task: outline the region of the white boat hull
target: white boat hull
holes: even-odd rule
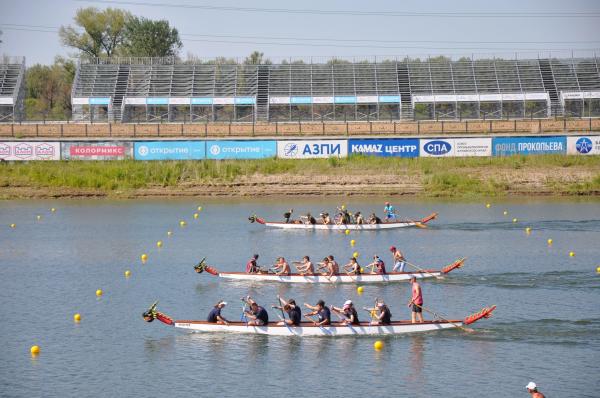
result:
[[[404,221],[402,222],[395,222],[376,224],[342,224],[338,225],[334,224],[313,224],[315,225],[307,224],[284,223],[278,222],[265,222],[264,226],[282,229],[320,230],[359,230],[357,231],[366,230],[380,230],[401,228],[417,226],[418,222],[408,221]]]
[[[447,329],[451,329],[463,326],[463,321],[453,321],[451,322],[441,321],[418,323],[413,324],[408,321],[393,322],[391,325],[384,326],[378,325],[371,325],[365,321],[361,325],[351,326],[337,324],[321,327],[303,322],[301,326],[277,326],[275,323],[268,326],[254,326],[243,323],[237,322],[226,325],[205,322],[205,321],[183,321],[175,321],[174,326],[178,328],[190,330],[197,332],[220,332],[269,335],[280,336],[320,336],[324,337],[345,336],[355,336],[364,335],[368,336],[383,335],[398,335],[410,333],[427,332]]]
[[[432,271],[426,273],[418,272],[396,273],[389,273],[384,275],[376,274],[367,274],[355,275],[339,274],[332,276],[329,280],[326,276],[320,275],[305,275],[293,274],[288,276],[284,276],[272,274],[252,274],[232,272],[233,273],[222,272],[218,273],[218,276],[229,279],[251,281],[262,281],[292,283],[380,283],[408,281],[413,276],[419,279],[437,277],[442,275],[442,271]]]

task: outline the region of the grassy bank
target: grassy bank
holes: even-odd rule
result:
[[[230,186],[241,183],[260,185],[268,176],[270,181],[291,187],[299,181],[320,180],[326,184],[343,186],[351,184],[355,194],[357,188],[369,190],[369,186],[380,181],[384,188],[389,186],[390,193],[403,194],[394,187],[396,181],[400,184],[407,182],[420,187],[417,194],[425,196],[449,196],[504,195],[516,190],[515,184],[530,184],[524,192],[564,195],[587,195],[600,193],[600,157],[547,155],[543,156],[515,156],[499,158],[422,158],[410,159],[355,156],[347,159],[286,160],[282,159],[215,161],[185,161],[143,162],[129,161],[83,162],[79,161],[63,162],[34,162],[28,163],[8,162],[0,164],[0,195],[4,197],[19,196],[10,193],[12,188],[27,188],[31,190],[51,189],[62,192],[67,196],[69,190],[89,191],[97,194],[135,196],[136,191],[151,189],[177,193],[191,187],[211,186],[213,190],[220,186]],[[321,193],[316,187],[316,196]]]

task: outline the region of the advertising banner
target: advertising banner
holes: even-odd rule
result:
[[[116,141],[106,142],[61,142],[61,158],[64,160],[114,160],[131,159],[133,156],[133,143],[129,142],[120,142]]]
[[[491,156],[492,152],[492,138],[453,138],[449,139],[420,139],[420,156],[427,157],[440,157],[444,156],[451,157],[463,157],[486,156]]]
[[[435,157],[454,156],[454,139],[420,139],[420,156],[425,157]]]
[[[92,98],[89,98],[89,105],[109,105],[110,103],[110,97],[96,97]]]
[[[567,154],[588,155],[600,155],[600,136],[580,136],[576,137],[567,137]]]
[[[134,142],[134,158],[137,160],[192,160],[205,159],[206,151],[206,145],[204,141],[150,141],[146,142]]]
[[[300,96],[296,97],[291,97],[290,102],[293,104],[311,104],[312,102],[312,97],[303,97]]]
[[[501,156],[517,154],[566,154],[566,136],[550,136],[548,137],[494,137],[492,140],[494,156]]]
[[[148,98],[146,98],[146,104],[149,105],[167,105],[169,104],[169,100],[168,98],[150,97]]]
[[[359,154],[386,157],[397,157],[410,158],[419,156],[419,139],[353,139],[348,141],[348,148],[349,154]]]
[[[277,157],[285,159],[296,159],[317,158],[340,157],[347,157],[348,153],[348,142],[345,140],[296,140],[292,141],[277,141]]]
[[[0,142],[0,159],[10,161],[50,160],[60,160],[60,143],[56,142]]]
[[[255,159],[276,157],[277,153],[277,146],[276,141],[206,141],[206,154],[208,159]]]

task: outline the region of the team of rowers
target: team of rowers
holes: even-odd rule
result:
[[[302,317],[309,319],[314,326],[327,326],[332,324],[331,315],[332,311],[339,319],[339,323],[343,325],[360,325],[358,313],[354,304],[351,300],[346,300],[341,307],[332,306],[327,307],[324,301],[320,300],[314,305],[303,303],[310,311],[303,314],[299,305],[292,299],[287,300],[278,296],[278,304],[271,307],[281,311],[280,320],[276,325],[283,326],[301,326]],[[269,324],[269,315],[266,309],[260,305],[251,297],[247,296],[241,299],[244,304],[242,316],[242,321],[252,326],[264,326]],[[423,298],[421,287],[414,276],[411,280],[412,288],[412,295],[408,305],[411,309],[412,323],[424,323],[422,312]],[[382,299],[376,299],[374,308],[363,307],[371,316],[371,325],[390,325],[392,316],[390,309]],[[222,309],[228,304],[224,301],[219,301],[212,309],[207,318],[208,322],[228,325],[230,321],[221,314]]]
[[[330,278],[334,275],[340,274],[340,267],[333,255],[329,255],[315,265],[311,260],[309,256],[305,256],[299,261],[292,261],[299,275],[321,275]],[[278,257],[274,265],[270,268],[260,267],[257,262],[260,255],[254,254],[250,260],[246,263],[246,273],[267,273],[271,272],[277,275],[287,276],[291,274],[291,267],[284,257]],[[392,272],[403,272],[407,263],[401,251],[394,246],[390,246],[389,251],[391,252],[394,264]],[[342,266],[342,270],[349,275],[361,275],[365,270],[358,262],[356,257],[352,256],[347,264]],[[370,267],[370,274],[387,274],[385,263],[378,255],[374,255],[371,263],[366,266],[367,271]]]
[[[317,220],[310,212],[302,216],[295,220],[292,217],[294,210],[293,208],[284,213],[284,218],[286,223],[310,224],[313,225],[318,224],[330,225],[334,224],[337,225],[356,224],[360,225],[365,224],[380,224],[383,222],[389,222],[397,219],[396,211],[393,205],[389,202],[385,202],[384,212],[385,216],[384,221],[373,212],[366,220],[360,211],[353,213],[349,212],[345,205],[337,208],[337,212],[333,220],[327,211],[319,214],[319,219]]]

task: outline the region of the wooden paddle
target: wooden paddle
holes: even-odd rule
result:
[[[474,333],[476,331],[473,329],[464,327],[443,317],[437,313],[422,306],[415,303],[411,303],[413,304],[425,311],[449,323],[466,332],[470,333]]]
[[[403,261],[407,264],[413,267],[421,272],[432,276],[439,280],[444,278],[437,276],[421,268],[420,267],[405,260],[401,260]]]

